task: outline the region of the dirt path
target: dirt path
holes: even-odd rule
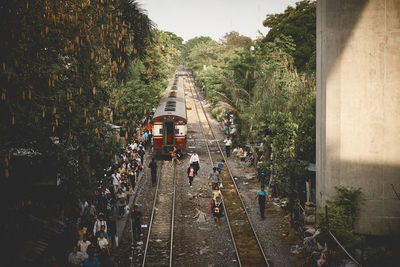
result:
[[[260,186],[255,169],[248,167],[236,157],[229,157],[227,162],[231,170],[236,182],[256,232],[259,238],[265,253],[270,261],[271,266],[301,266],[301,261],[297,260],[296,256],[290,253],[290,246],[297,244],[301,245],[301,241],[291,227],[290,229],[288,218],[284,216],[280,208],[273,204],[272,201],[268,201],[266,208],[266,220],[261,220],[258,206],[258,202],[254,201],[255,196]],[[216,137],[223,146],[223,141],[226,137],[220,129],[219,123],[212,116],[209,109],[209,106],[205,104],[204,106]]]

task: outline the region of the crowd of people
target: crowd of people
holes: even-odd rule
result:
[[[140,235],[140,227],[142,218],[135,205],[132,212],[129,207],[129,200],[133,193],[137,183],[139,176],[144,169],[144,161],[147,147],[152,146],[152,142],[151,128],[143,127],[140,134],[135,134],[130,142],[127,142],[121,149],[120,155],[115,157],[114,164],[108,168],[112,175],[106,175],[105,183],[103,182],[96,191],[93,199],[81,201],[79,205],[80,212],[76,224],[78,228],[72,250],[68,256],[68,262],[70,266],[110,266],[110,260],[111,248],[118,247],[117,220],[124,218],[130,214],[135,239],[138,240],[138,235]],[[153,185],[155,182],[155,171],[157,167],[150,163],[150,167],[153,179]]]
[[[144,161],[147,147],[152,146],[152,135],[148,127],[143,127],[143,133],[137,135],[121,149],[121,154],[116,158],[113,166],[109,168],[112,172],[108,180],[110,184],[104,184],[97,189],[94,199],[80,202],[80,214],[77,222],[78,228],[75,243],[68,257],[69,266],[101,266],[108,266],[111,248],[118,246],[117,225],[117,220],[130,214],[134,242],[140,243],[141,227],[144,223],[142,213],[138,210],[138,206],[134,205],[133,210],[129,210],[129,200],[133,193],[140,174],[144,169]],[[216,225],[219,229],[221,220],[224,215],[224,209],[221,194],[219,190],[222,186],[220,179],[221,173],[225,166],[225,162],[222,158],[213,168],[208,177],[208,182],[213,192],[213,196],[210,202],[210,209]],[[198,174],[200,167],[199,155],[194,151],[190,158],[187,170],[188,183],[192,188],[194,179]],[[259,200],[260,216],[264,219],[265,202],[269,194],[267,190],[263,185],[255,197]],[[156,186],[157,162],[152,158],[151,162],[146,166],[150,169],[152,184]],[[171,160],[171,165],[180,164],[180,155],[175,146],[170,152]],[[230,156],[231,141],[229,137],[226,141],[226,154]],[[234,155],[239,154],[235,150]]]

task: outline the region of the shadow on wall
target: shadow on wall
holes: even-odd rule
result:
[[[366,200],[356,228],[359,233],[378,235],[400,235],[400,201],[397,197],[395,191],[400,195],[400,117],[400,93],[398,89],[400,73],[400,48],[397,43],[400,38],[400,2],[385,0],[322,0],[317,2],[317,203],[320,208],[335,192],[334,187],[339,185],[359,187],[363,190]]]

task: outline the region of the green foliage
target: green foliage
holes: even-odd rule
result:
[[[317,214],[317,222],[319,227],[321,228],[330,248],[338,246],[331,238],[327,236],[326,232],[330,230],[346,249],[350,251],[356,248],[361,248],[364,242],[364,238],[354,233],[354,225],[360,210],[363,200],[362,192],[360,188],[350,188],[341,186],[335,188],[337,191],[335,196],[331,200],[327,202],[328,212],[328,223],[326,220],[325,210],[320,210]],[[338,249],[342,255],[340,256],[347,257],[340,249]]]
[[[315,68],[316,34],[316,1],[308,0],[303,0],[296,3],[296,7],[288,6],[284,12],[280,14],[269,14],[263,22],[264,26],[270,28],[264,40],[266,42],[272,42],[281,34],[292,37],[296,48],[291,54],[295,61],[295,65],[300,72],[307,71],[315,72]]]
[[[184,44],[183,55],[182,55],[184,60],[187,60],[188,57],[190,52],[192,51],[194,47],[201,43],[212,41],[211,37],[199,36],[201,37],[196,37],[189,40]]]
[[[57,170],[48,177],[55,180],[57,172],[61,179],[61,191],[60,198],[64,197],[66,203],[71,203],[80,197],[85,196],[97,186],[97,180],[103,178],[104,167],[110,164],[114,154],[119,151],[121,145],[116,142],[116,133],[111,130],[110,123],[120,124],[133,130],[132,121],[142,116],[153,107],[161,90],[166,86],[167,81],[180,58],[182,39],[175,35],[153,29],[152,23],[134,0],[62,1],[6,1],[0,5],[1,23],[0,44],[1,66],[0,81],[1,85],[0,124],[1,186],[6,191],[10,187],[19,167],[18,158],[24,158],[29,161],[32,157],[45,162],[51,162],[49,169]],[[26,149],[40,156],[27,156],[25,152],[16,156],[21,149]],[[27,179],[23,184],[29,187],[36,178],[21,177]]]
[[[114,107],[114,120],[121,125],[130,129],[134,126],[133,122],[141,117],[152,109],[157,104],[161,94],[168,84],[170,78],[175,68],[176,64],[180,63],[181,54],[175,45],[179,45],[179,38],[173,34],[154,29],[152,32],[152,43],[149,45],[147,54],[142,61],[138,59],[131,62],[127,69],[129,74],[129,80],[116,86],[111,97],[111,106]]]
[[[305,182],[308,177],[306,169],[308,163],[315,162],[315,80],[313,74],[303,75],[298,75],[294,65],[295,60],[292,55],[296,50],[296,46],[292,37],[280,34],[270,42],[259,40],[249,43],[246,38],[239,37],[237,33],[229,33],[221,44],[213,41],[202,42],[191,48],[188,58],[188,64],[194,72],[198,85],[204,85],[206,97],[211,101],[213,114],[219,119],[223,118],[222,110],[226,113],[234,114],[237,131],[234,138],[234,143],[241,144],[264,140],[265,146],[270,148],[266,157],[272,156],[273,175],[275,176],[278,194],[289,197],[288,209],[293,212],[297,201],[303,202],[305,198],[304,192]],[[291,220],[295,223],[297,219],[294,215]],[[252,43],[253,49],[248,45]]]

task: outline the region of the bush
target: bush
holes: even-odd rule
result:
[[[326,237],[325,240],[330,248],[336,247],[337,246],[336,242],[332,240],[332,238],[328,237],[328,230],[330,230],[341,243],[349,252],[357,248],[363,247],[364,243],[364,237],[356,234],[354,231],[354,227],[355,221],[359,213],[363,200],[362,192],[360,188],[355,188],[339,186],[340,187],[335,187],[337,192],[333,199],[327,202],[328,212],[328,223],[326,220],[325,210],[321,210],[317,212],[317,219],[318,227],[322,230],[323,234],[321,237]],[[340,256],[347,257],[342,250],[338,248],[339,254]]]

